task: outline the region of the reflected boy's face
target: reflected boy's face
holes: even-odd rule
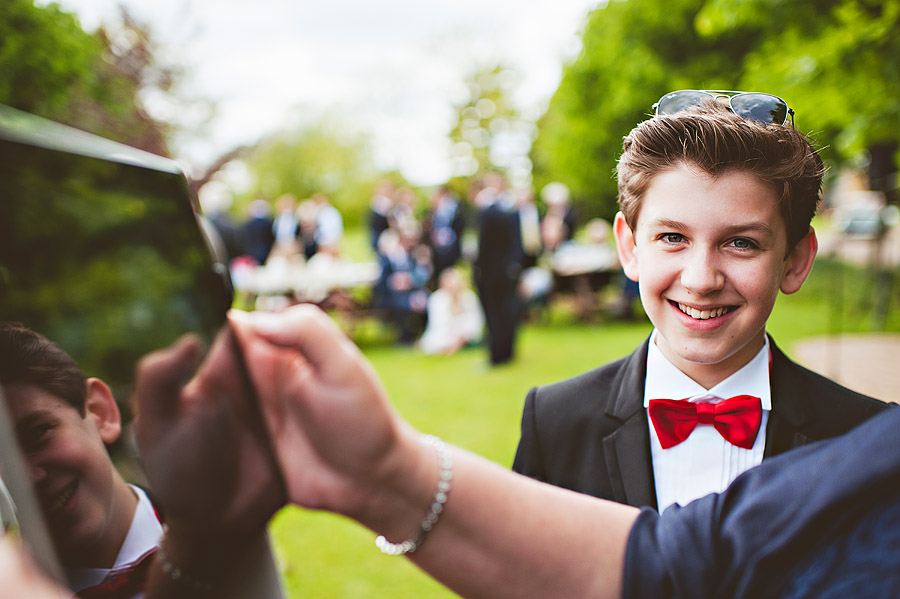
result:
[[[89,405],[84,417],[70,404],[39,387],[28,384],[13,384],[4,388],[17,435],[30,471],[36,494],[63,564],[71,565],[104,553],[106,544],[110,542],[112,528],[121,527],[121,509],[114,505],[114,469],[105,447],[111,430]]]
[[[632,231],[620,216],[616,221],[616,238],[626,275],[639,282],[642,303],[657,332],[657,344],[666,357],[683,372],[707,388],[719,382],[748,362],[763,346],[766,324],[780,288],[788,294],[798,290],[808,272],[805,260],[811,249],[810,264],[815,252],[815,237],[802,240],[787,259],[787,235],[774,190],[749,172],[734,170],[716,177],[683,165],[656,175],[643,198],[636,230]]]

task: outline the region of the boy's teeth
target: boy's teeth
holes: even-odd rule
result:
[[[72,484],[66,487],[55,499],[49,507],[49,511],[53,512],[61,508],[71,498],[74,493],[75,489],[74,482]]]
[[[721,307],[710,310],[699,310],[679,303],[678,306],[681,311],[695,319],[705,320],[711,318],[719,317],[727,312],[727,307]]]

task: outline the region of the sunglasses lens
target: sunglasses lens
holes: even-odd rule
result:
[[[702,91],[688,90],[682,90],[669,93],[661,98],[656,107],[656,114],[663,115],[673,115],[684,110],[698,106],[705,100],[709,100],[712,96],[708,93]]]
[[[731,107],[734,112],[743,118],[767,124],[772,123],[780,125],[786,122],[788,108],[785,102],[776,96],[760,93],[742,93],[731,97]]]

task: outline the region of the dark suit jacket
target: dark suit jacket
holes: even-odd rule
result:
[[[478,227],[479,241],[478,252],[473,265],[474,278],[479,285],[494,289],[514,289],[519,278],[521,267],[521,246],[519,238],[518,215],[516,211],[506,208],[498,200],[479,211],[478,218]]]
[[[515,471],[557,486],[635,506],[657,507],[651,460],[649,430],[643,402],[648,340],[629,356],[566,380],[530,390],[526,399],[522,421],[522,434],[513,465]],[[790,361],[769,338],[772,355],[771,380],[773,409],[768,418],[764,459],[810,442],[840,435],[884,409],[888,404],[847,389]]]

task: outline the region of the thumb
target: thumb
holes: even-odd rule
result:
[[[299,304],[277,313],[254,312],[250,313],[233,310],[229,312],[229,319],[243,342],[253,336],[261,337],[273,345],[293,349],[299,352],[318,374],[326,380],[336,380],[345,375],[346,365],[361,359],[360,351],[326,313],[317,307],[309,304]]]
[[[201,349],[201,342],[196,336],[186,335],[170,346],[147,355],[140,360],[136,369],[133,399],[136,416],[136,429],[140,432],[141,428],[163,422],[175,417],[178,411],[182,387],[188,382]]]

